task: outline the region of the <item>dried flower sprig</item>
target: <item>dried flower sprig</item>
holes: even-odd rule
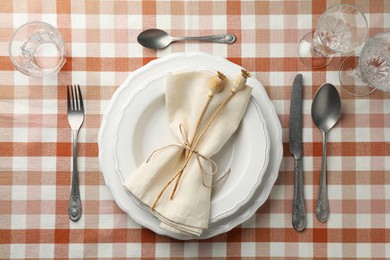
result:
[[[193,153],[194,148],[193,145],[194,140],[199,129],[200,124],[209,105],[214,95],[220,92],[224,89],[225,83],[225,81],[227,78],[224,74],[218,71],[217,70],[217,74],[211,78],[210,79],[208,83],[209,85],[209,89],[207,98],[200,115],[198,118],[197,122],[194,129],[194,132],[191,139],[189,140],[188,145],[190,146],[190,150],[189,151],[186,155],[186,159],[184,165],[181,169],[179,174],[177,177],[174,189],[173,190],[171,195],[171,199],[173,199],[173,197],[177,189],[177,187],[179,183],[184,170],[186,167]]]
[[[200,115],[198,118],[194,131],[193,135],[190,141],[189,140],[190,145],[192,144],[196,136],[200,123],[203,118],[204,114],[208,107],[214,95],[220,92],[224,89],[225,83],[225,81],[227,78],[224,74],[218,71],[217,70],[217,74],[211,78],[210,79],[208,83],[209,83],[209,90],[207,99],[203,107]]]
[[[240,75],[236,76],[235,81],[234,79],[233,87],[230,92],[229,96],[227,96],[225,100],[219,106],[211,117],[203,130],[194,144],[191,145],[191,152],[188,158],[186,161],[185,165],[187,164],[193,152],[192,151],[196,150],[197,147],[199,143],[202,139],[204,135],[209,128],[212,123],[220,112],[226,105],[233,96],[239,91],[245,88],[246,86],[247,79],[250,75],[250,73],[243,69],[242,69]],[[178,178],[174,189],[171,197],[171,199],[177,187],[181,177],[182,173],[181,173]]]
[[[160,198],[162,194],[165,190],[172,182],[172,181],[176,179],[175,186],[170,197],[172,200],[176,191],[182,175],[193,153],[192,145],[195,138],[199,129],[200,124],[209,105],[214,95],[220,92],[224,89],[226,77],[223,73],[217,71],[216,75],[210,78],[208,82],[208,87],[209,89],[207,98],[205,103],[198,118],[197,122],[194,129],[194,132],[190,140],[185,140],[187,148],[190,148],[186,152],[186,158],[183,166],[178,172],[164,187],[159,194],[158,197],[152,206],[152,210]]]
[[[206,125],[202,132],[193,146],[193,149],[195,149],[210,126],[220,112],[226,105],[233,96],[239,91],[245,88],[246,86],[247,78],[250,77],[250,73],[243,69],[242,68],[241,73],[241,74],[236,77],[234,81],[233,87],[230,92],[230,95],[226,97],[226,98],[220,105],[216,110]]]
[[[226,78],[222,73],[218,72],[217,75],[218,78],[214,77],[210,80],[209,85],[209,94],[200,116],[196,125],[193,136],[188,144],[190,148],[189,153],[186,157],[184,165],[178,172],[164,187],[160,192],[157,198],[153,204],[151,208],[153,209],[156,205],[166,188],[176,179],[176,182],[170,198],[173,199],[173,198],[182,175],[193,153],[194,154],[199,143],[215,119],[221,111],[235,94],[246,87],[247,78],[250,77],[250,73],[243,69],[242,69],[240,75],[236,76],[230,94],[226,98],[217,108],[211,117],[203,130],[197,139],[195,143],[193,143],[198,129],[201,121],[206,110],[214,94],[222,91],[223,87],[222,83]]]

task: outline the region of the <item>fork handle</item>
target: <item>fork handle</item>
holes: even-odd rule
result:
[[[73,222],[77,222],[81,217],[82,213],[82,208],[79,187],[79,177],[78,173],[77,156],[77,148],[78,130],[72,130],[72,144],[73,162],[72,183],[71,187],[71,191],[70,195],[68,213],[69,217]]]

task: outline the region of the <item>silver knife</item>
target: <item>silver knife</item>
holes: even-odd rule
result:
[[[293,82],[290,108],[289,131],[289,148],[291,153],[294,157],[294,172],[295,170],[294,181],[293,207],[292,214],[292,224],[295,230],[302,231],[306,225],[306,220],[305,205],[303,187],[303,155],[302,132],[303,121],[302,116],[303,79],[302,74],[297,74]]]

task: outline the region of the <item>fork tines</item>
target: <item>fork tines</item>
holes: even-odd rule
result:
[[[73,85],[67,85],[67,101],[68,111],[71,110],[75,111],[84,109],[83,105],[83,101],[81,92],[80,87],[81,86],[75,84]]]

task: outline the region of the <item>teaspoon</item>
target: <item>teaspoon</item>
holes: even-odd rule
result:
[[[316,125],[322,132],[322,140],[323,144],[322,151],[322,163],[320,180],[320,184],[316,209],[316,213],[317,219],[321,222],[326,222],[329,216],[329,204],[327,192],[327,179],[326,175],[327,167],[326,155],[327,139],[327,135],[329,131],[336,123],[339,120],[341,112],[341,101],[340,96],[336,88],[332,84],[326,83],[320,87],[315,96],[313,100],[311,109],[312,117],[313,121]]]
[[[172,37],[166,32],[162,30],[158,29],[149,29],[142,32],[138,35],[137,40],[141,45],[147,48],[154,49],[161,49],[165,48],[171,44],[172,42],[185,40],[200,41],[219,43],[231,43],[235,42],[236,38],[233,34],[221,34],[205,36],[193,37]]]

